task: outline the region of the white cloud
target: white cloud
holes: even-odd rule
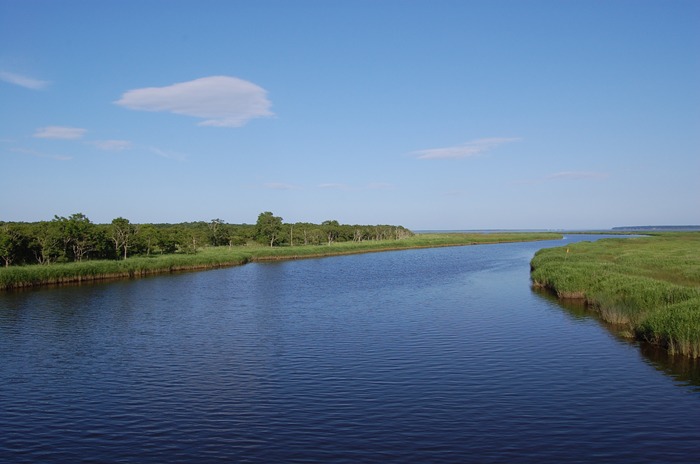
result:
[[[483,138],[468,142],[464,144],[450,147],[428,149],[415,151],[410,154],[419,159],[455,159],[478,156],[485,152],[504,144],[521,140],[518,138]]]
[[[82,128],[67,127],[61,126],[46,126],[48,127],[38,128],[32,137],[38,138],[59,139],[70,140],[79,139],[83,137],[87,130]]]
[[[49,81],[45,81],[21,75],[14,73],[4,71],[0,71],[0,80],[16,85],[30,89],[35,90],[40,90],[46,88],[50,83]]]
[[[122,140],[103,140],[99,141],[94,141],[89,143],[102,150],[111,151],[120,151],[132,148],[132,145],[130,141]]]
[[[608,173],[595,172],[585,171],[568,171],[564,172],[554,173],[547,176],[545,180],[596,180],[603,179],[608,177]]]
[[[28,155],[40,158],[47,158],[56,160],[61,161],[68,161],[73,158],[69,156],[48,154],[40,152],[33,150],[21,148],[13,148],[9,150],[19,154]]]
[[[225,76],[212,76],[162,87],[155,87],[136,89],[125,92],[116,104],[130,109],[148,111],[163,111],[206,119],[198,125],[225,127],[240,127],[251,119],[274,115],[270,110],[271,103],[267,98],[267,92],[255,84],[235,77]]]

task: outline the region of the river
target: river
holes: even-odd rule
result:
[[[697,362],[672,363],[659,353],[618,337],[581,307],[564,305],[530,287],[529,261],[537,249],[598,237],[572,236],[560,241],[423,249],[271,263],[98,284],[0,293],[0,462],[145,462],[433,462],[437,463],[544,462],[695,462],[700,454],[700,386]]]

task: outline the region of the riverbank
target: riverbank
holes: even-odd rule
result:
[[[607,322],[614,324],[638,339],[662,346],[672,354],[680,354],[694,358],[700,357],[700,232],[661,233],[648,237],[600,240],[595,242],[582,242],[563,247],[544,249],[537,252],[531,262],[531,274],[533,285],[551,290],[560,298],[582,299]]]
[[[202,249],[195,254],[173,254],[144,257],[131,257],[125,260],[113,261],[102,260],[48,265],[32,265],[0,268],[0,290],[6,290],[51,285],[71,284],[116,279],[125,279],[143,277],[157,274],[210,269],[240,265],[256,261],[314,258],[350,254],[420,248],[500,243],[526,241],[549,240],[561,238],[561,233],[494,233],[488,234],[440,233],[438,234],[420,234],[400,240],[366,241],[358,242],[340,242],[327,245],[314,245],[287,247],[270,247],[254,245],[227,247],[209,247]]]

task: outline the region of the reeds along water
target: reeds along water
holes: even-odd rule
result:
[[[561,297],[579,297],[585,300],[589,306],[600,312],[602,318],[607,322],[626,325],[641,339],[666,347],[670,353],[677,353],[693,357],[700,357],[700,266],[700,233],[668,234],[641,239],[611,239],[590,243],[583,242],[566,247],[541,250],[536,254],[531,263],[533,284],[551,289]]]
[[[671,354],[684,354],[696,358],[700,357],[700,295],[679,303],[670,305],[663,310],[655,311],[639,325],[639,335],[652,342],[666,347]]]
[[[218,267],[245,264],[250,258],[249,254],[232,252],[226,253],[222,249],[220,253],[202,253],[194,255],[167,255],[147,258],[143,257],[130,258],[126,260],[114,261],[87,261],[61,264],[45,265],[22,266],[5,268],[0,273],[0,289],[22,288],[41,285],[57,285],[61,284],[125,278],[131,278],[162,273],[214,268]]]

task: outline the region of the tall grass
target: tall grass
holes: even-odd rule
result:
[[[582,242],[564,247],[540,250],[536,254],[531,263],[533,285],[551,289],[561,298],[582,298],[591,307],[599,311],[603,319],[614,324],[624,324],[641,339],[667,347],[670,352],[696,357],[700,356],[697,345],[700,335],[700,233],[664,233],[652,237],[602,240],[595,242]]]
[[[652,313],[638,325],[637,332],[640,337],[647,341],[667,347],[671,354],[680,353],[696,358],[700,357],[700,297],[695,297],[676,304],[670,305],[663,310],[659,310]]]
[[[244,264],[250,260],[250,255],[239,251],[219,250],[214,254],[211,249],[195,255],[175,254],[151,257],[135,257],[119,261],[98,260],[60,264],[21,266],[4,268],[0,269],[0,289],[7,289],[46,285],[53,285],[69,283],[76,283],[100,280],[124,278],[132,278],[155,274],[200,269],[206,269]]]
[[[135,257],[119,261],[88,261],[62,264],[42,265],[34,265],[0,268],[0,290],[45,285],[85,282],[89,281],[122,278],[134,278],[153,274],[241,265],[251,261],[295,259],[413,248],[468,245],[473,244],[556,239],[562,235],[551,233],[455,234],[419,234],[409,238],[398,240],[347,242],[340,242],[329,245],[316,245],[285,247],[271,247],[251,244],[237,247],[207,247],[194,254],[175,254],[146,257]]]

